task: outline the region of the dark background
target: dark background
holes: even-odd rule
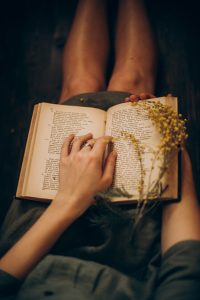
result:
[[[8,1],[1,6],[0,19],[1,24],[0,33],[0,70],[1,74],[0,81],[1,104],[0,163],[0,184],[1,188],[0,207],[0,224],[3,220],[15,193],[32,111],[33,105],[41,101],[56,102],[60,93],[62,76],[61,67],[62,51],[76,7],[76,1],[70,0],[51,1],[43,0],[32,0],[22,1]],[[199,150],[200,118],[200,79],[199,75],[200,59],[200,27],[198,1],[163,1],[150,1],[146,1],[149,14],[156,37],[159,51],[159,65],[156,92],[157,97],[169,93],[178,96],[180,110],[189,121],[188,126],[189,137],[188,146],[194,169],[195,180],[199,195],[200,190],[198,185],[200,173],[200,154]],[[117,1],[110,1],[109,17],[111,29],[114,23]],[[112,66],[113,56],[113,51],[111,51],[111,61],[110,66]],[[111,38],[114,30],[110,30]],[[137,46],[142,48],[142,44]]]

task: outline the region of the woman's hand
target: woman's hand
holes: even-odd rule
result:
[[[75,137],[71,135],[66,138],[61,150],[59,170],[59,190],[53,202],[56,204],[63,205],[67,211],[70,211],[75,217],[79,217],[93,202],[93,197],[96,193],[106,189],[112,184],[116,158],[116,152],[112,151],[107,157],[104,167],[103,164],[106,146],[111,139],[111,137],[101,137],[96,140],[92,139],[92,134],[88,134],[80,137]]]
[[[133,94],[129,96],[124,99],[124,102],[135,102],[140,100],[144,100],[154,98],[156,97],[152,94],[148,93],[141,93],[139,94]]]

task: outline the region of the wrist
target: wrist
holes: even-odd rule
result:
[[[60,192],[59,191],[52,202],[52,205],[57,208],[55,209],[61,210],[64,215],[66,215],[66,217],[71,219],[74,221],[80,217],[94,202],[94,198],[93,197],[85,196],[79,196],[74,194],[69,196]]]
[[[77,197],[70,195],[72,196],[68,196],[59,192],[51,203],[52,208],[61,216],[62,216],[66,219],[73,222],[74,221],[81,215],[79,212],[79,206],[80,208],[79,204],[78,206],[79,200]]]
[[[61,201],[65,199],[59,197],[59,200],[57,196],[53,199],[48,208],[48,210],[50,214],[52,213],[54,217],[58,219],[60,223],[64,225],[64,227],[67,227],[73,223],[77,218],[74,212],[70,208],[68,204],[63,201]]]

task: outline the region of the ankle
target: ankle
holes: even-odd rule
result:
[[[108,85],[107,90],[110,91],[124,91],[136,94],[139,94],[143,92],[152,93],[154,93],[154,88],[155,82],[154,75],[150,74],[141,74],[138,72],[126,72],[122,71],[124,72],[115,72],[111,78]]]

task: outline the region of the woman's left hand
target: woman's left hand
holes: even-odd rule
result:
[[[140,100],[144,100],[154,98],[156,97],[153,94],[149,93],[141,93],[139,94],[132,94],[124,99],[124,102],[135,102]]]

